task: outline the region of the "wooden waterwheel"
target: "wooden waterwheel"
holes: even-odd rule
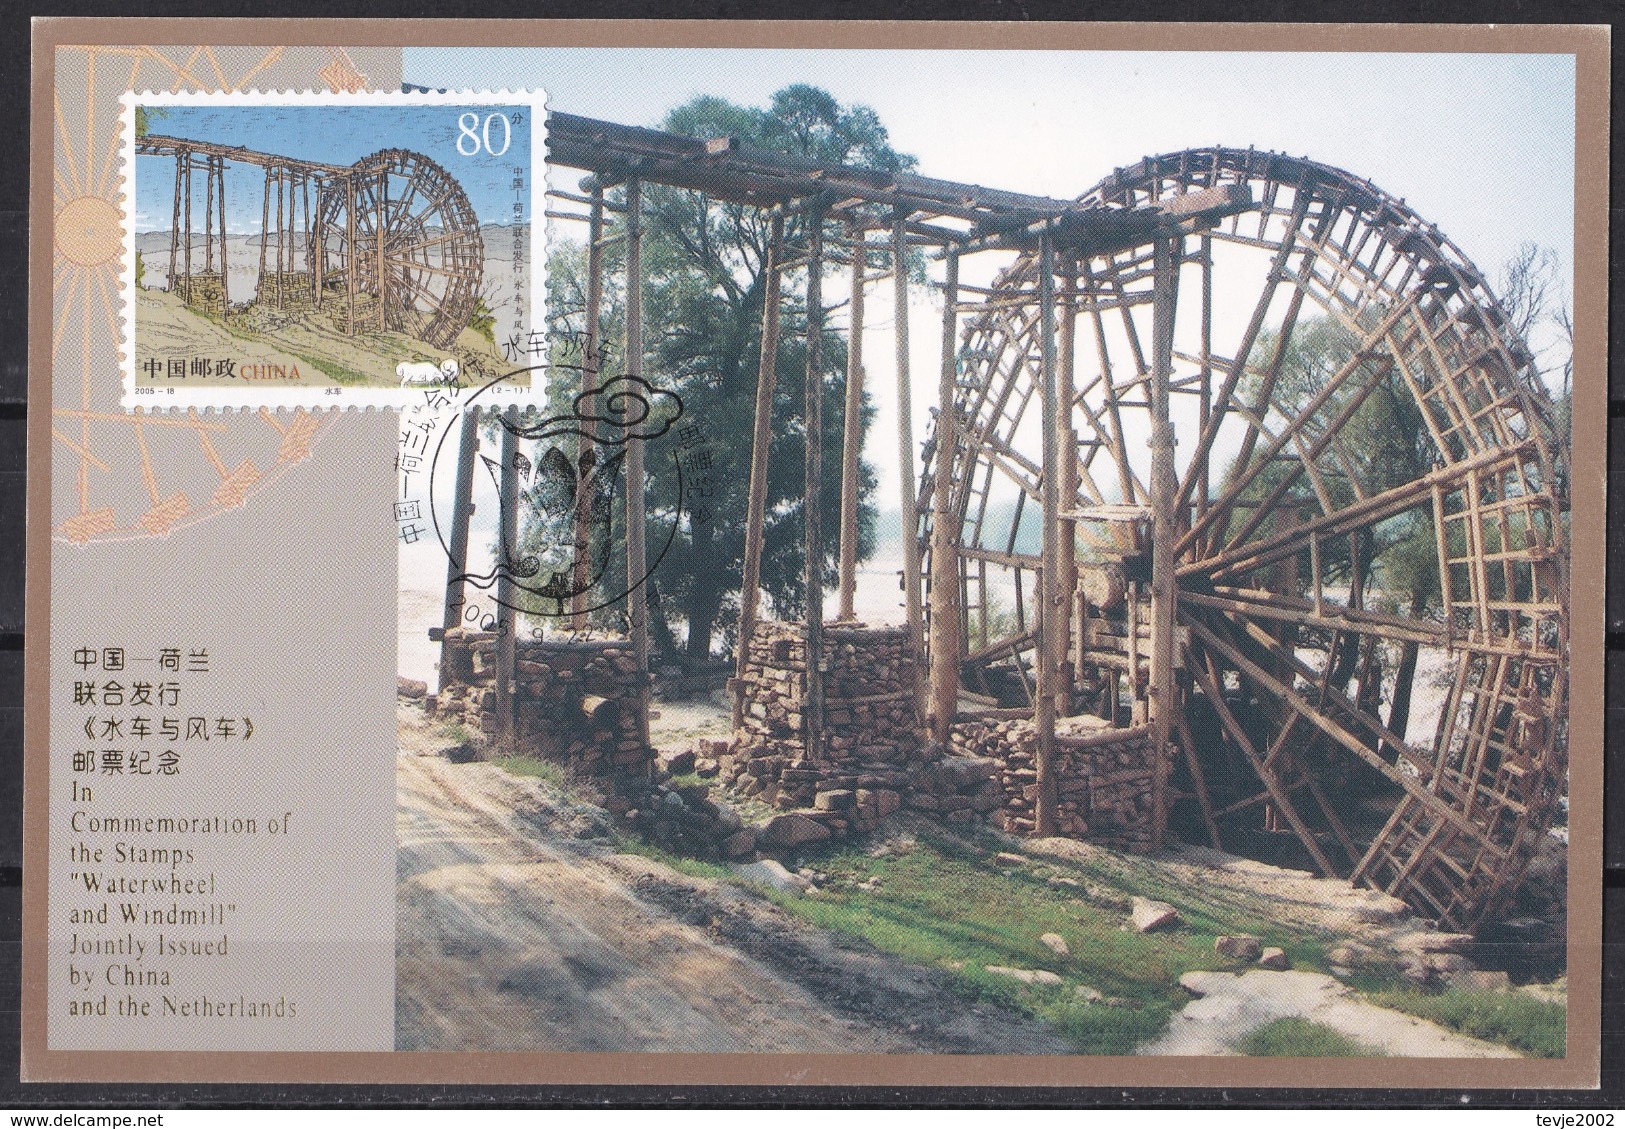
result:
[[[1115,173],[1081,200],[1105,208],[1142,207],[1229,183],[1250,189],[1253,207],[1173,241],[1171,348],[1166,400],[1175,438],[1173,508],[1175,600],[1172,831],[1236,850],[1274,835],[1304,864],[1397,894],[1426,916],[1466,928],[1501,909],[1558,814],[1565,787],[1567,600],[1565,449],[1532,357],[1478,271],[1436,228],[1370,183],[1324,164],[1264,152],[1206,149],[1155,157]],[[1146,627],[1152,565],[1153,245],[1107,254],[1060,254],[1055,292],[1062,393],[1062,503],[1066,712],[1094,712],[1123,724],[1145,717],[1153,641]],[[951,516],[962,595],[962,688],[1018,706],[1033,702],[1035,576],[1041,564],[1040,326],[1036,255],[1020,256],[980,299],[961,304]],[[944,453],[928,442],[920,513],[930,515],[931,485]]]
[[[355,292],[378,299],[384,327],[442,349],[448,348],[474,316],[483,272],[484,250],[477,215],[460,185],[442,166],[424,155],[401,149],[386,149],[356,163],[348,177],[333,178],[323,192],[319,229],[311,238],[324,263],[323,278],[329,293],[347,293],[353,271]]]

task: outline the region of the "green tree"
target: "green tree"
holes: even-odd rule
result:
[[[651,620],[656,646],[675,650],[672,609],[687,623],[686,656],[698,662],[710,655],[718,630],[732,632],[741,584],[754,400],[757,386],[770,219],[758,208],[714,200],[696,192],[652,184],[644,185],[645,341],[644,375],[684,400],[685,422],[697,425],[710,463],[705,497],[689,475],[681,501],[672,447],[650,444],[647,493],[651,543],[664,538],[682,502],[681,526],[655,577]],[[672,110],[661,125],[668,131],[695,137],[735,137],[744,146],[788,152],[820,161],[904,171],[914,160],[893,150],[879,118],[869,107],[842,107],[828,92],[797,84],[775,93],[766,108],[740,106],[716,97],[702,96]],[[805,606],[801,548],[807,315],[804,284],[796,271],[785,275],[761,580],[781,614],[798,615]],[[551,402],[562,405],[575,393],[585,304],[585,249],[566,244],[550,258],[549,288],[555,334]],[[832,576],[837,549],[846,344],[826,320],[821,351],[824,478],[820,498],[827,545],[823,569]],[[624,372],[624,249],[617,242],[606,252],[603,374]],[[860,557],[872,552],[874,474],[866,465],[861,474]],[[807,242],[806,217],[798,212],[786,217],[787,255]],[[840,225],[826,220],[826,241],[841,234]],[[864,428],[874,411],[865,398]]]
[[[169,116],[169,112],[165,108],[136,105],[135,110],[135,132],[137,139],[147,136],[152,122]]]
[[[1431,471],[1437,455],[1421,412],[1395,367],[1368,376],[1354,375],[1351,384],[1362,389],[1374,380],[1375,387],[1338,431],[1337,473],[1322,473],[1318,484],[1332,507],[1339,510],[1357,501],[1351,473],[1366,494],[1375,494],[1416,480]],[[1397,515],[1372,528],[1321,541],[1322,583],[1347,586],[1351,605],[1403,612],[1416,620],[1437,614],[1440,589],[1432,513],[1419,509]],[[1294,417],[1355,357],[1363,333],[1331,316],[1299,318],[1286,343],[1270,400],[1274,427]],[[1342,633],[1329,660],[1328,685],[1342,692],[1359,675],[1359,704],[1375,713],[1380,699],[1380,679],[1374,666],[1362,667],[1362,638],[1355,633]],[[1402,643],[1395,667],[1396,688],[1387,719],[1388,728],[1402,734],[1407,724],[1419,648],[1414,642]],[[1264,359],[1276,355],[1279,331],[1262,334],[1254,353],[1258,365],[1243,383],[1242,399],[1250,401],[1261,392]],[[1246,492],[1254,501],[1264,499],[1291,469],[1283,462],[1264,470]],[[1317,514],[1322,504],[1308,474],[1300,474],[1285,498],[1301,502]],[[1313,418],[1317,425],[1330,424],[1354,392],[1347,384]],[[1361,328],[1378,325],[1386,311],[1373,308],[1358,320]],[[1310,563],[1302,560],[1297,575],[1309,576]]]

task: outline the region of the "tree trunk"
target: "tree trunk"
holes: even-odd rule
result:
[[[724,576],[718,562],[712,524],[703,522],[694,532],[692,578],[687,611],[688,621],[687,656],[692,663],[703,663],[709,661],[712,636],[723,593]]]
[[[1403,644],[1400,661],[1397,668],[1394,695],[1386,727],[1399,737],[1404,738],[1411,706],[1414,680],[1419,658],[1419,642],[1408,641]],[[1410,612],[1412,619],[1419,619],[1424,612],[1425,598],[1422,593],[1413,594]],[[1384,754],[1391,760],[1398,760],[1398,750],[1384,748]]]
[[[1339,645],[1328,680],[1329,686],[1340,693],[1344,692],[1354,675],[1360,655],[1361,637],[1356,633],[1341,633]],[[1367,578],[1369,553],[1367,535],[1362,531],[1350,535],[1352,560],[1348,603],[1350,608],[1358,610],[1364,608],[1364,589]]]
[[[677,642],[665,614],[663,601],[661,600],[655,579],[651,576],[646,584],[647,591],[634,592],[629,599],[647,598],[653,642],[661,660],[668,661],[676,659],[680,653]]]

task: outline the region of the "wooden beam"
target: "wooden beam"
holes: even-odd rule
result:
[[[1187,619],[1188,625],[1204,644],[1223,656],[1257,684],[1402,788],[1430,811],[1445,819],[1480,843],[1489,846],[1484,832],[1419,780],[1389,764],[1340,724],[1315,707],[1295,691],[1270,675],[1232,645],[1220,639],[1204,625],[1193,619]]]
[[[1532,438],[1510,447],[1491,448],[1478,455],[1444,467],[1412,481],[1368,497],[1332,513],[1309,520],[1292,531],[1228,549],[1207,559],[1181,565],[1180,575],[1193,574],[1225,575],[1257,568],[1308,549],[1312,535],[1340,535],[1367,528],[1424,502],[1435,485],[1448,488],[1461,479],[1473,480],[1479,472],[1495,470],[1531,451],[1536,441]]]
[[[907,623],[914,655],[923,657],[923,611],[921,603],[921,580],[917,489],[913,432],[909,345],[909,291],[906,219],[900,212],[895,221],[892,234],[895,363],[897,384],[899,468],[903,534],[903,578]]]
[[[1038,257],[1040,307],[1039,330],[1042,461],[1041,486],[1043,566],[1040,571],[1035,622],[1037,637],[1034,659],[1036,668],[1035,713],[1037,790],[1034,833],[1040,837],[1055,834],[1059,799],[1055,776],[1056,675],[1061,649],[1057,644],[1058,614],[1063,598],[1059,590],[1060,558],[1060,412],[1054,288],[1055,250],[1048,231],[1040,237]]]
[[[459,626],[464,617],[466,585],[464,580],[468,567],[468,546],[473,509],[473,479],[479,438],[478,433],[479,413],[477,409],[465,409],[462,414],[454,488],[446,587],[442,624],[443,631]],[[440,669],[443,675],[448,651],[442,638]]]
[[[733,697],[733,728],[738,729],[743,723],[743,680],[760,598],[760,568],[764,531],[773,401],[776,385],[781,310],[779,261],[782,257],[785,221],[781,210],[772,212],[765,266],[761,337],[752,438],[736,668],[737,680]]]
[[[953,252],[947,257],[941,344],[941,359],[933,470],[933,503],[929,637],[930,718],[933,738],[946,749],[958,700],[959,665],[962,651],[958,558],[956,548],[958,525],[953,510],[952,479],[957,450],[957,294],[959,255]]]
[[[1401,617],[1323,604],[1318,613],[1313,602],[1249,589],[1217,587],[1214,594],[1185,590],[1179,595],[1182,601],[1223,611],[1332,630],[1368,634],[1402,642],[1416,642],[1441,647],[1449,645],[1449,638],[1443,627]]]
[[[519,558],[518,502],[519,492],[515,458],[517,451],[518,408],[510,406],[504,410],[501,427],[499,481],[499,573],[497,586],[495,700],[498,739],[503,748],[512,750],[515,736],[514,717],[517,624],[515,584],[512,577]]]
[[[822,340],[824,321],[821,288],[824,209],[821,198],[815,198],[807,209],[808,241],[806,292],[806,364],[804,388],[804,487],[803,491],[806,679],[807,685],[803,716],[807,758],[818,764],[824,760],[823,579],[824,547],[821,514],[822,476]]]
[[[1250,763],[1276,805],[1323,875],[1335,877],[1337,872],[1321,849],[1313,832],[1299,815],[1288,792],[1264,763],[1255,746],[1233,714],[1223,696],[1222,686],[1209,657],[1206,664],[1190,663],[1192,672],[1207,695],[1225,730]]]
[[[1057,516],[1057,594],[1055,634],[1059,680],[1056,708],[1063,717],[1073,712],[1076,667],[1071,648],[1074,597],[1078,583],[1076,522],[1067,515],[1077,504],[1080,487],[1080,471],[1077,430],[1073,427],[1076,392],[1077,263],[1069,262],[1063,275],[1057,380],[1057,398],[1060,457],[1058,489],[1060,507]]]
[[[602,357],[601,313],[603,286],[603,256],[601,242],[605,206],[602,187],[594,190],[590,212],[586,270],[587,277],[584,337],[580,373],[580,394],[585,395],[597,390]],[[574,515],[574,557],[572,609],[572,628],[577,631],[583,631],[588,625],[587,594],[590,572],[591,507],[592,490],[578,490]],[[598,455],[595,442],[597,431],[596,413],[591,413],[584,422],[587,435],[577,441],[578,469],[584,449]]]
[[[841,478],[840,532],[838,564],[839,621],[855,621],[855,580],[857,564],[859,471],[863,436],[862,417],[864,386],[863,349],[866,256],[862,231],[852,232],[853,246],[849,309],[850,319],[845,385]]]
[[[1258,334],[1262,331],[1278,285],[1283,280],[1287,262],[1296,243],[1296,236],[1307,213],[1310,197],[1308,192],[1300,190],[1294,203],[1294,209],[1288,227],[1266,277],[1264,288],[1226,373],[1206,426],[1201,430],[1190,466],[1201,466],[1206,464]],[[1187,475],[1177,499],[1178,508],[1183,509],[1190,504],[1192,492],[1200,479],[1200,475]]]
[[[1151,407],[1151,460],[1149,486],[1152,515],[1151,646],[1150,695],[1152,730],[1151,752],[1154,759],[1151,842],[1154,850],[1160,848],[1166,835],[1167,816],[1168,744],[1177,704],[1175,687],[1177,588],[1175,545],[1179,523],[1173,430],[1170,418],[1169,387],[1178,279],[1178,259],[1183,237],[1159,236],[1155,245],[1155,295],[1149,392]]]
[[[625,462],[627,480],[626,519],[627,584],[634,587],[628,597],[629,631],[640,687],[637,697],[640,738],[646,746],[649,740],[649,684],[648,589],[643,583],[647,573],[646,543],[644,439],[635,437],[628,440]],[[634,179],[627,184],[625,226],[627,236],[626,291],[626,374],[635,378],[643,377],[643,329],[644,275],[642,250],[641,183]]]
[[[225,167],[223,159],[216,158],[217,168],[215,181],[218,200],[221,276],[221,315],[223,321],[229,318],[229,268],[227,264],[227,240],[224,185]]]

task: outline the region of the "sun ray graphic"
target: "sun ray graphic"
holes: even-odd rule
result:
[[[136,219],[120,210],[131,171],[122,168],[121,97],[126,91],[233,91],[251,89],[275,70],[276,85],[353,90],[365,88],[367,79],[342,48],[250,49],[198,46],[66,46],[59,49],[54,109],[53,240],[51,359],[53,371],[53,538],[70,543],[162,536],[244,505],[251,495],[306,458],[332,418],[326,412],[128,413],[121,408],[120,343],[124,328],[124,224]]]

